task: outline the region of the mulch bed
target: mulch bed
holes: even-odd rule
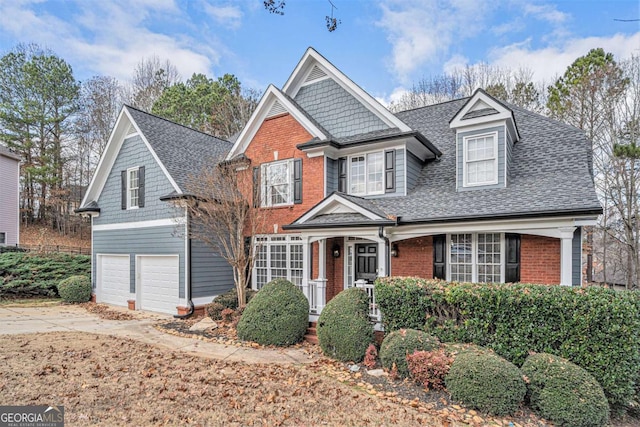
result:
[[[129,313],[123,311],[111,309],[109,306],[102,304],[98,304],[91,302],[77,304],[89,312],[98,316],[99,318],[107,320],[133,320],[137,318],[137,317]]]

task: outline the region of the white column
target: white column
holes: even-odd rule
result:
[[[561,236],[561,279],[560,284],[566,286],[572,286],[572,246],[573,234],[576,228],[574,227],[562,227],[558,229]]]
[[[309,288],[310,268],[310,245],[308,237],[303,237],[302,240],[303,272],[302,275],[302,283],[303,293],[308,297]]]
[[[388,259],[386,251],[387,250],[385,240],[380,240],[382,241],[378,241],[378,272],[377,277],[386,277],[388,272],[387,265],[387,261]]]
[[[320,239],[318,242],[319,249],[318,266],[318,279],[326,279],[326,239]]]

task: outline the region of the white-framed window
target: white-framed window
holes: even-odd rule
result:
[[[293,160],[289,159],[284,161],[280,161],[264,164],[261,167],[262,206],[266,207],[290,205],[293,204]]]
[[[6,245],[7,239],[7,237],[6,232],[0,232],[0,245]]]
[[[349,187],[349,194],[362,195],[383,194],[385,189],[384,182],[384,151],[377,151],[369,153],[356,155],[348,157]]]
[[[127,209],[135,209],[139,207],[139,168],[138,167],[134,168],[127,169]]]
[[[300,237],[292,235],[273,235],[269,236],[257,236],[254,241],[256,248],[256,259],[254,264],[253,279],[253,289],[260,289],[272,280],[278,278],[283,278],[298,286],[302,286],[303,268],[303,245]]]
[[[500,233],[465,233],[448,235],[448,273],[450,281],[483,283],[499,283],[504,282],[504,236]]]
[[[464,186],[476,186],[498,184],[498,157],[497,132],[493,133],[475,136],[468,136],[463,138],[463,160],[464,168],[463,172]]]

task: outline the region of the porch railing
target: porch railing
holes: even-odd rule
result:
[[[316,314],[320,314],[325,304],[326,298],[325,292],[326,288],[326,280],[319,279],[315,280],[309,280],[306,286],[303,284],[299,286],[299,287],[305,296],[309,301],[310,313]]]
[[[364,280],[358,280],[354,282],[356,287],[364,289],[368,296],[369,300],[369,316],[371,320],[377,323],[381,323],[381,313],[377,305],[375,296],[374,285],[369,283]]]

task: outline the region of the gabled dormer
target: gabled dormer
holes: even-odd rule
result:
[[[519,135],[512,110],[506,105],[479,88],[450,121],[450,128],[456,131],[456,184],[458,192],[482,188],[503,188],[507,186],[513,145],[519,140]]]

